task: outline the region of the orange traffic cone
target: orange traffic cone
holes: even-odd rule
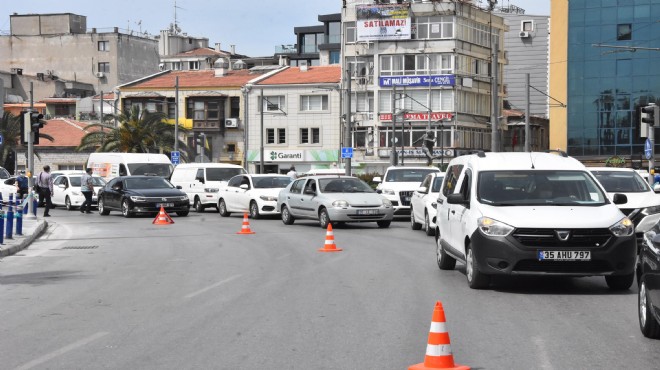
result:
[[[471,368],[463,365],[455,365],[453,357],[450,342],[449,334],[446,327],[446,320],[442,304],[439,300],[435,306],[432,319],[424,362],[409,367],[409,370],[443,369],[468,370]]]
[[[318,251],[323,252],[335,252],[342,251],[342,249],[336,247],[334,239],[334,235],[332,227],[332,226],[329,222],[327,229],[327,230],[324,247],[318,250]]]
[[[152,223],[158,225],[170,224],[174,224],[174,222],[171,217],[167,214],[162,206],[161,207],[159,213],[153,221]]]
[[[244,212],[244,216],[241,231],[240,231],[235,234],[255,234],[255,232],[251,231],[248,219],[248,214]]]

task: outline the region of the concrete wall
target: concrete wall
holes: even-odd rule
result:
[[[82,33],[86,33],[86,17],[69,13],[61,14],[39,14],[17,15],[11,15],[10,20],[11,34],[17,36],[55,35],[59,34]]]

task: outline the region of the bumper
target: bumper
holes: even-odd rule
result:
[[[394,216],[394,209],[391,207],[378,207],[363,209],[365,208],[346,207],[348,208],[331,208],[327,208],[329,216],[332,221],[347,222],[368,222],[388,220],[392,220]],[[375,214],[360,214],[357,212],[367,211],[371,212],[375,212]]]
[[[219,198],[219,193],[217,192],[213,192],[215,193],[203,193],[199,195],[201,203],[206,206],[217,206]],[[194,196],[192,199],[191,197],[191,202],[194,201]]]
[[[147,204],[136,204],[132,206],[131,211],[135,213],[157,213],[160,211],[160,207],[153,203]],[[187,201],[185,202],[175,202],[172,207],[164,207],[165,211],[169,213],[172,212],[176,212],[189,211],[190,207]]]
[[[281,213],[280,212],[277,206],[277,201],[268,201],[259,200],[257,203],[261,215],[278,215]]]
[[[635,235],[617,238],[613,237],[603,246],[595,247],[591,246],[579,247],[572,246],[568,248],[559,245],[551,247],[530,247],[522,245],[510,236],[506,237],[487,237],[477,230],[472,236],[471,243],[479,270],[486,274],[499,275],[556,275],[567,276],[624,275],[633,273],[635,267],[636,251],[636,240]],[[541,250],[591,250],[591,261],[540,261],[537,254]]]

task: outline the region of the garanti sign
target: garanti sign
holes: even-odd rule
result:
[[[411,39],[411,19],[410,15],[409,4],[390,4],[388,5],[360,5],[356,6],[357,31],[357,41],[392,40],[398,40]]]

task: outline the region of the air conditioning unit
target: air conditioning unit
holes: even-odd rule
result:
[[[105,77],[105,73],[103,72],[96,72],[96,77],[99,78],[103,78]]]
[[[238,119],[234,118],[228,118],[230,119],[225,119],[225,127],[228,128],[237,128],[238,126]]]
[[[519,33],[519,37],[522,38],[526,38],[530,37],[530,33],[527,31],[522,31]]]

